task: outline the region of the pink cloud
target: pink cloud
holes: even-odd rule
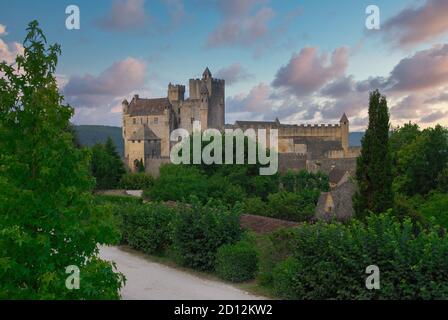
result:
[[[138,89],[143,86],[146,78],[146,63],[140,60],[133,58],[127,58],[127,59],[116,62],[97,76],[87,74],[83,76],[72,76],[65,85],[63,91],[68,101],[76,107],[94,108],[100,105],[110,104],[110,102],[118,97],[122,98],[127,95],[132,91]]]
[[[308,95],[321,88],[327,83],[336,78],[344,74],[348,64],[348,57],[349,53],[347,48],[341,47],[333,51],[330,58],[328,54],[324,53],[319,55],[317,47],[305,47],[299,53],[293,55],[288,64],[280,68],[277,73],[275,80],[273,82],[273,86],[277,88],[283,87],[298,97]]]
[[[103,18],[98,21],[98,25],[102,28],[106,30],[113,30],[122,31],[131,30],[140,27],[144,26],[150,19],[149,15],[145,12],[145,0],[114,0],[111,8],[109,12]]]
[[[418,51],[412,56],[401,60],[392,71],[389,81],[392,91],[404,91],[433,89],[448,84],[448,44],[443,45],[439,45],[427,50]]]
[[[419,7],[411,7],[402,11],[385,22],[383,29],[386,33],[386,38],[396,45],[401,46],[415,45],[432,39],[448,32],[448,20],[447,16],[448,8],[448,1],[444,0],[428,0],[425,4]]]
[[[223,79],[226,81],[226,85],[231,85],[241,81],[247,80],[253,76],[248,72],[238,63],[235,63],[227,67],[220,69],[215,75],[215,77],[219,79]]]

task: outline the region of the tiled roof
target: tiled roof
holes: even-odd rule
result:
[[[163,115],[165,109],[170,107],[171,105],[168,98],[144,99],[138,98],[134,98],[131,102],[129,106],[129,112],[130,116],[134,116],[157,115]]]

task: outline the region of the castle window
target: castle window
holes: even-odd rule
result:
[[[154,120],[154,124],[157,125],[158,123],[158,117],[155,117]]]
[[[138,143],[141,143],[141,140],[138,140]]]
[[[135,126],[136,122],[136,118],[133,118],[133,123]]]
[[[194,122],[194,118],[192,116],[191,120],[191,124],[195,123]]]

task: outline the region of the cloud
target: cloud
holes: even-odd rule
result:
[[[22,44],[15,42],[8,44],[0,38],[0,62],[5,61],[6,63],[11,64],[15,62],[15,59],[17,55],[25,53],[24,52],[24,48]],[[0,36],[8,35],[7,34],[5,25],[0,24]]]
[[[97,76],[87,74],[83,76],[72,76],[64,86],[63,92],[68,102],[76,107],[87,108],[96,108],[105,105],[110,105],[114,99],[121,98],[121,99],[132,91],[138,89],[143,86],[146,78],[146,65],[143,61],[133,58],[127,58],[127,59],[116,62]]]
[[[96,24],[103,29],[109,31],[126,31],[136,29],[145,25],[150,20],[150,16],[146,13],[145,8],[145,0],[114,0],[111,8],[109,12],[101,19]]]
[[[429,114],[421,118],[423,119],[419,120],[424,123],[434,123],[448,116],[448,112],[445,111],[445,112],[439,110]]]
[[[0,25],[0,36],[5,35],[7,35],[6,28],[6,26],[1,24]]]
[[[416,52],[413,56],[403,59],[398,63],[392,71],[390,76],[389,83],[392,86],[390,90],[401,91],[420,90],[430,89],[441,86],[448,83],[448,44],[434,46],[433,48]]]
[[[348,57],[349,53],[347,48],[343,47],[335,49],[331,55],[330,60],[328,54],[323,52],[320,56],[317,47],[305,47],[298,54],[294,54],[287,65],[283,66],[278,71],[272,85],[277,88],[284,88],[298,97],[306,96],[318,90],[328,82],[344,74],[348,64]]]
[[[395,45],[405,47],[411,45],[415,45],[432,39],[448,32],[448,20],[446,15],[448,11],[448,1],[444,0],[427,0],[421,7],[410,7],[402,11],[385,22],[382,27],[385,34],[386,39]]]
[[[223,79],[226,81],[226,85],[231,85],[236,83],[242,81],[249,79],[253,76],[248,72],[238,63],[235,63],[227,67],[221,69],[217,71],[215,77],[219,79]]]
[[[248,0],[244,1],[236,0],[228,0],[226,1],[218,1],[217,6],[222,16],[222,20],[218,26],[209,36],[206,43],[207,47],[214,48],[235,45],[241,45],[246,47],[251,46],[269,35],[269,29],[268,25],[274,17],[275,13],[272,8],[264,6],[258,7],[268,2],[264,0]]]

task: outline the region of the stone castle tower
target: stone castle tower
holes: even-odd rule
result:
[[[160,164],[169,162],[169,158],[171,145],[170,140],[170,134],[174,129],[183,128],[192,133],[194,121],[200,121],[202,130],[210,128],[224,130],[225,122],[225,81],[220,79],[214,79],[209,69],[205,68],[201,79],[189,79],[189,97],[185,100],[185,86],[169,84],[166,98],[144,99],[136,95],[129,103],[126,99],[122,102],[123,112],[123,135],[125,151],[124,155],[126,164],[131,170],[135,169],[138,161],[142,161],[147,170],[151,173],[157,175]]]

